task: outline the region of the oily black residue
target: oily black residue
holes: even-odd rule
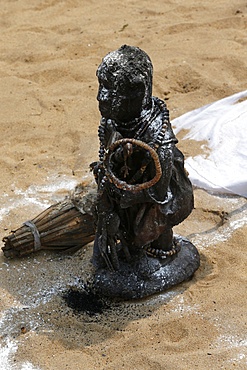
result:
[[[88,289],[84,291],[76,290],[72,288],[70,288],[63,296],[63,298],[69,307],[75,311],[76,313],[80,313],[84,312],[91,316],[103,313],[104,310],[109,308],[109,304],[102,299],[98,294],[89,289]]]

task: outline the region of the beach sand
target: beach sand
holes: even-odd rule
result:
[[[80,0],[1,1],[0,45],[1,49],[0,72],[1,131],[0,164],[0,233],[1,239],[25,221],[33,218],[51,204],[60,200],[81,181],[93,181],[88,165],[98,157],[97,130],[100,118],[96,98],[98,85],[95,72],[103,56],[124,44],[138,46],[148,53],[154,65],[153,95],[166,100],[172,120],[184,113],[246,89],[247,51],[247,1],[209,1],[182,0],[158,1]],[[72,287],[80,287],[91,275],[90,259],[92,252],[92,244],[71,255],[42,252],[17,260],[8,260],[0,252],[0,345],[0,369],[40,369],[45,370],[90,369],[247,369],[246,284],[247,200],[237,196],[214,195],[195,188],[195,210],[185,222],[175,228],[175,232],[189,238],[197,247],[201,255],[201,266],[192,279],[164,293],[139,302],[126,302],[115,304],[97,315],[79,314],[68,307],[63,297],[64,292]],[[183,139],[183,132],[178,135],[180,148],[186,157],[200,152],[201,143]]]

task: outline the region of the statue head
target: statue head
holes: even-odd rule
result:
[[[99,102],[99,109],[103,117],[112,119],[118,122],[128,122],[140,116],[141,111],[151,107],[152,89],[152,74],[153,70],[152,63],[148,55],[143,51],[137,47],[124,45],[115,51],[111,52],[104,57],[96,73],[99,83],[99,89],[97,99]]]

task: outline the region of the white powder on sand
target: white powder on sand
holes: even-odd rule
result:
[[[13,357],[16,352],[18,348],[17,343],[8,339],[7,339],[5,343],[6,344],[1,345],[0,343],[0,370],[40,370],[40,368],[36,367],[35,367],[28,361],[25,362],[21,364],[14,364],[13,361]]]

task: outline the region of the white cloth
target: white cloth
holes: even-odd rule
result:
[[[190,130],[184,139],[191,139],[199,141],[205,140],[208,142],[207,149],[202,146],[203,154],[187,158],[185,162],[185,166],[189,173],[189,177],[194,185],[214,192],[231,193],[247,197],[247,100],[238,101],[247,97],[247,90],[246,90],[208,105],[187,113],[171,121],[176,135],[182,129]]]

